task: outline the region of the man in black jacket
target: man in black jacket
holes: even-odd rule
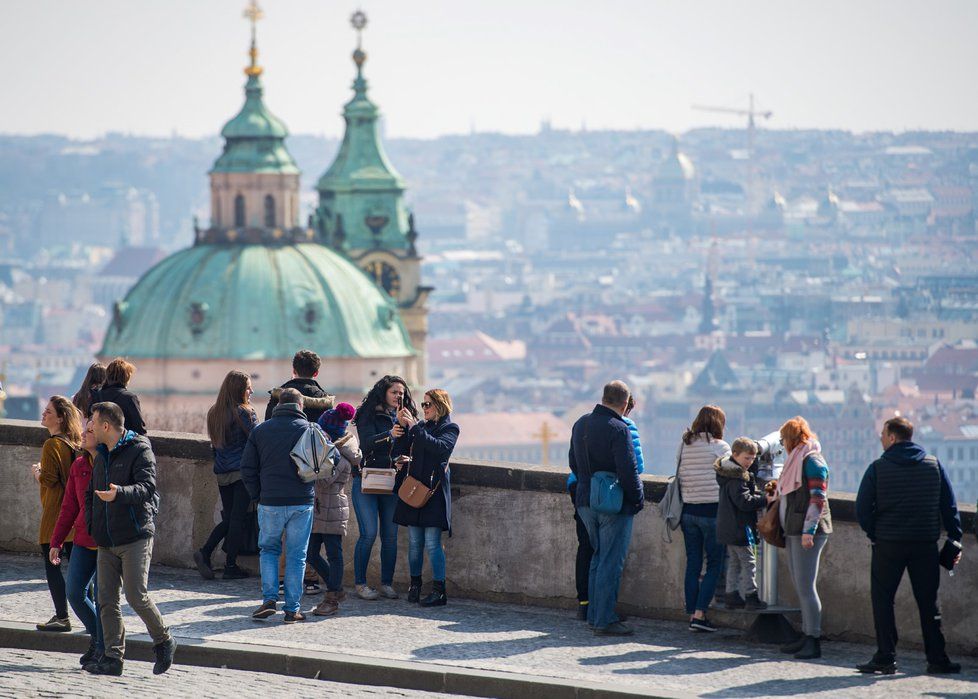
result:
[[[908,572],[919,612],[927,662],[927,672],[931,674],[960,673],[960,664],[952,663],[946,653],[937,598],[940,576],[938,542],[942,524],[950,541],[961,544],[962,530],[954,494],[945,472],[938,460],[912,441],[914,427],[907,418],[897,417],[886,421],[881,432],[882,456],[870,465],[861,482],[856,502],[857,516],[861,527],[873,543],[871,570],[871,591],[878,650],[870,661],[856,668],[861,672],[891,674],[896,671],[895,654],[897,639],[893,602],[905,569]]]
[[[162,674],[171,666],[176,645],[156,606],[148,596],[147,582],[155,531],[154,519],[159,507],[159,495],[156,488],[156,460],[147,438],[125,429],[123,411],[113,403],[102,402],[92,406],[93,432],[98,443],[90,484],[85,497],[87,526],[98,547],[97,573],[99,610],[104,639],[104,657],[83,667],[92,674],[121,675],[125,648],[125,632],[120,607],[120,586],[124,589],[127,602],[145,624],[153,640],[155,656],[154,674]]]
[[[279,557],[283,548],[283,533],[285,538],[285,597],[284,602],[285,624],[306,619],[299,610],[307,549],[313,522],[314,484],[301,481],[291,457],[291,450],[311,425],[302,410],[303,397],[295,388],[282,389],[279,404],[274,410],[270,419],[255,427],[250,434],[242,455],[241,466],[242,479],[252,499],[258,501],[260,563],[263,603],[252,615],[254,619],[266,619],[276,613],[279,587]]]
[[[590,598],[586,618],[597,635],[629,635],[634,631],[621,621],[614,612],[623,568],[631,536],[633,516],[644,507],[644,493],[628,428],[622,418],[631,392],[623,381],[612,381],[604,387],[602,401],[592,412],[579,418],[573,427],[569,455],[569,465],[577,480],[575,499],[578,515],[586,527],[593,549],[588,586]],[[623,503],[619,512],[612,514],[599,513],[591,507],[592,478],[599,470],[616,474],[623,493]]]
[[[304,403],[303,409],[308,421],[315,423],[324,411],[332,407],[332,397],[326,391],[315,379],[318,375],[321,365],[321,358],[314,352],[304,349],[298,351],[293,358],[293,377],[279,388],[269,391],[270,397],[265,414],[265,420],[270,419],[276,406],[281,402],[280,394],[283,389],[290,388],[295,389],[307,399]]]

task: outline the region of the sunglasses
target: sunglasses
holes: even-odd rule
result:
[[[426,401],[421,403],[421,407],[424,409],[428,409],[428,408],[432,407],[433,403],[429,402]]]

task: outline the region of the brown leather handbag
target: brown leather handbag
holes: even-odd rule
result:
[[[398,491],[398,497],[406,504],[413,508],[418,509],[422,508],[427,504],[438,489],[440,485],[440,481],[431,486],[426,485],[408,473]]]
[[[769,504],[767,509],[758,522],[757,529],[760,536],[768,543],[779,548],[785,548],[785,534],[780,519],[779,506],[780,508],[780,497]]]

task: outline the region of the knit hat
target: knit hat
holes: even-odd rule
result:
[[[351,404],[343,402],[338,404],[334,408],[324,411],[319,418],[318,423],[332,440],[336,440],[345,434],[350,420],[355,416],[355,409]]]

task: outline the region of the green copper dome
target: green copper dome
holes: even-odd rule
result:
[[[321,244],[304,243],[277,245],[199,245],[175,253],[147,272],[117,306],[100,355],[172,359],[225,359],[258,360],[291,358],[298,347],[309,347],[325,358],[375,358],[412,356],[415,352],[394,304],[359,268]]]
[[[225,150],[215,163],[212,172],[248,172],[290,174],[298,174],[299,170],[284,141],[288,134],[285,124],[268,110],[263,101],[263,89],[259,74],[249,74],[245,89],[246,99],[241,111],[223,127],[221,134],[225,139]]]

